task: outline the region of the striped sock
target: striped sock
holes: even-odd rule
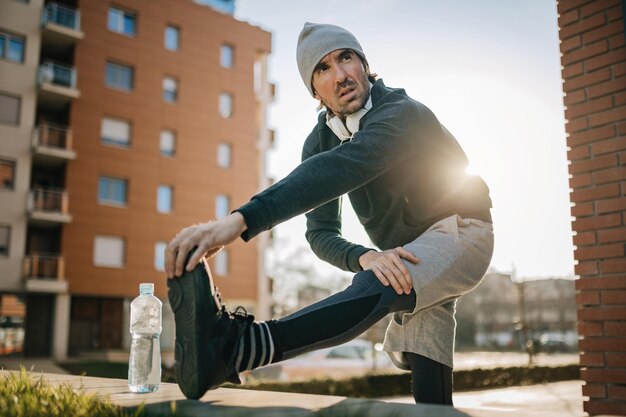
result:
[[[235,366],[238,373],[246,370],[251,370],[271,363],[274,358],[274,345],[269,328],[266,322],[254,322],[243,336],[243,340],[239,344]]]

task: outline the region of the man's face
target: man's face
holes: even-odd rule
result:
[[[354,51],[347,49],[339,49],[328,54],[318,63],[313,72],[312,83],[316,98],[320,100],[329,109],[343,120],[349,115],[361,109],[367,101],[369,94],[369,83],[363,63]]]

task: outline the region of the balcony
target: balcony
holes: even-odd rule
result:
[[[23,275],[26,285],[26,291],[31,292],[60,293],[67,292],[68,284],[65,280],[65,265],[63,256],[55,254],[33,254],[25,256],[23,266]]]
[[[35,189],[30,191],[28,195],[27,208],[28,213],[31,220],[37,223],[46,224],[70,223],[73,217],[69,214],[68,205],[68,195],[67,191],[60,189]]]
[[[39,163],[47,165],[56,165],[76,158],[76,153],[72,148],[72,132],[67,126],[55,125],[47,122],[41,124],[34,129],[32,140],[32,152],[35,163]]]
[[[77,74],[74,67],[66,64],[57,63],[52,61],[47,61],[40,65],[38,76],[39,99],[42,104],[55,107],[66,104],[70,101],[80,97],[80,93],[77,87]]]
[[[61,5],[54,3],[48,3],[43,10],[42,17],[42,41],[45,47],[55,46],[61,49],[65,49],[72,46],[78,41],[84,38],[84,34],[81,30],[81,22],[80,13],[78,10],[65,5]]]

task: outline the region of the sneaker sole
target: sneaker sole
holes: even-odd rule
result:
[[[178,384],[184,395],[190,399],[198,399],[207,391],[211,384],[209,380],[208,364],[212,363],[211,353],[207,349],[209,343],[211,332],[217,313],[221,307],[206,259],[201,262],[191,271],[185,271],[182,276],[168,280],[168,296],[175,318],[176,333],[175,356],[175,372]]]

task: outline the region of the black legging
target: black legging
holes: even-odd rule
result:
[[[416,303],[416,295],[414,289],[408,294],[398,295],[391,286],[384,286],[378,279],[373,272],[368,270],[357,273],[352,282],[346,289],[284,318],[269,322],[275,345],[274,362],[289,359],[301,354],[323,348],[339,345],[357,337],[389,313],[413,310]],[[412,374],[412,388],[416,402],[422,402],[442,404],[451,404],[452,378],[451,368],[416,354],[408,354],[407,358],[411,366]],[[443,383],[432,384],[434,375],[439,375],[438,379]]]

